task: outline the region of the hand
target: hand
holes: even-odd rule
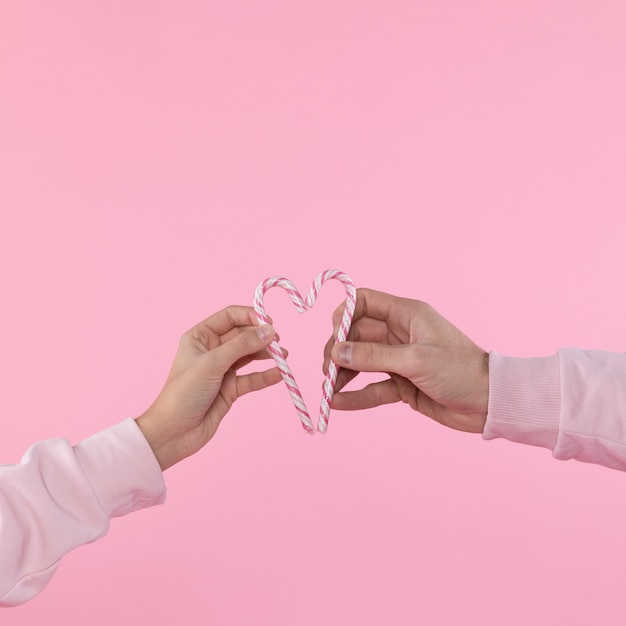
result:
[[[237,370],[254,360],[271,358],[265,349],[275,336],[274,328],[266,325],[259,326],[252,307],[232,306],[219,312],[197,325],[182,336],[177,354],[163,390],[150,408],[136,420],[153,450],[162,470],[195,453],[213,437],[222,419],[237,398],[249,392],[259,390],[279,382],[281,377],[277,368],[237,376]]]
[[[368,289],[358,289],[355,313],[347,342],[334,345],[335,338],[331,338],[325,348],[324,371],[327,372],[331,356],[340,368],[332,408],[340,410],[357,410],[402,401],[412,408],[446,426],[466,432],[482,432],[486,420],[488,401],[488,354],[476,345],[426,303],[397,297]],[[386,372],[390,377],[386,380],[370,384],[357,391],[339,391],[360,372]],[[332,315],[336,335],[343,311],[343,304]]]

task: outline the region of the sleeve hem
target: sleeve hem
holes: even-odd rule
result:
[[[164,502],[166,491],[162,473],[154,454],[134,419],[130,418],[92,436],[78,444],[75,448],[76,455],[102,507],[109,517],[119,517],[134,511]]]
[[[492,351],[489,356],[489,403],[487,419],[483,433],[483,439],[505,438],[512,441],[554,449],[559,429],[561,400],[560,395],[560,372],[558,355],[540,358],[520,358],[504,357]]]

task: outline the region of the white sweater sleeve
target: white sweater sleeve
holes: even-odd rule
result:
[[[491,352],[489,366],[489,410],[483,436],[486,440],[501,437],[510,440],[549,448],[557,460],[575,459],[626,471],[626,354],[574,349],[563,349],[553,356],[542,358],[511,358]]]
[[[97,540],[107,532],[110,519],[143,508],[164,502],[166,490],[159,465],[143,435],[133,419],[129,419],[92,436],[73,447],[64,439],[55,439],[34,444],[25,454],[20,464],[0,466],[0,606],[14,606],[30,600],[44,588],[53,575],[63,555],[81,545]]]

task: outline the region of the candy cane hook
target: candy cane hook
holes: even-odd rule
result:
[[[356,303],[356,290],[350,276],[338,270],[327,270],[319,275],[313,283],[305,300],[291,281],[281,276],[270,277],[260,283],[256,290],[254,300],[254,307],[259,323],[268,325],[269,319],[264,309],[263,302],[264,294],[273,287],[279,287],[285,290],[296,307],[299,313],[304,313],[314,305],[324,283],[330,280],[338,280],[343,284],[347,295],[345,308],[337,334],[336,343],[345,341],[351,325]],[[305,430],[313,435],[317,431],[325,433],[327,429],[331,403],[337,379],[338,368],[335,362],[331,359],[328,372],[324,381],[317,428],[314,425],[294,377],[283,355],[279,343],[274,339],[268,348],[278,368],[287,387],[299,417]]]

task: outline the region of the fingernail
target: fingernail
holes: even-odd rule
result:
[[[273,328],[269,325],[262,325],[256,328],[256,332],[260,340],[264,342],[268,339],[273,336],[274,332]]]
[[[351,363],[353,349],[352,345],[345,343],[339,345],[337,352],[338,362],[348,365]]]

